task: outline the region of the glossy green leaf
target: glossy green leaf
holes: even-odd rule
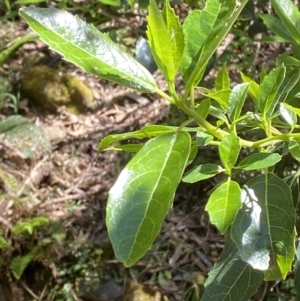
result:
[[[209,214],[210,219],[211,223],[215,224],[219,231],[224,234],[228,228],[233,222],[238,211],[240,209],[242,204],[241,199],[241,191],[239,186],[236,182],[229,180],[223,183],[213,191],[209,198],[208,202],[205,209]]]
[[[298,238],[298,243],[296,251],[296,259],[294,264],[295,272],[295,279],[294,288],[296,292],[296,301],[300,301],[300,241]]]
[[[205,146],[209,144],[209,142],[213,140],[214,138],[213,136],[201,131],[199,131],[198,133],[197,131],[196,138],[196,142],[198,146]]]
[[[245,100],[247,95],[247,91],[249,86],[249,83],[244,83],[234,86],[234,87],[231,92],[230,95],[228,102],[228,108],[227,112],[229,118],[232,122],[237,120],[240,116]]]
[[[225,109],[227,109],[228,105],[229,98],[231,93],[231,90],[229,89],[225,90],[221,90],[216,92],[207,90],[206,96],[214,100],[220,104],[220,106],[224,108]]]
[[[284,64],[286,66],[295,66],[300,67],[300,60],[292,56],[290,56],[286,54],[281,54],[281,55],[277,57],[276,62],[277,65],[281,65]]]
[[[100,151],[106,148],[111,144],[118,141],[127,140],[132,138],[139,139],[149,138],[161,135],[167,133],[171,133],[176,131],[177,127],[166,126],[158,125],[149,125],[144,127],[137,131],[118,134],[114,134],[107,136],[101,140],[101,141],[98,147],[98,151]]]
[[[248,88],[248,92],[252,99],[255,104],[257,105],[257,100],[259,92],[259,84],[257,83],[251,78],[245,74],[241,73],[241,76],[244,83],[250,83]]]
[[[208,278],[204,285],[205,289],[201,301],[248,301],[257,290],[263,279],[263,274],[261,271],[255,270],[249,265],[240,259],[239,253],[234,243],[230,239],[229,237],[225,236],[225,245],[220,258],[209,274]]]
[[[297,115],[300,116],[300,109],[298,108],[293,107],[290,105],[286,103],[282,103],[281,105],[286,108],[293,112]]]
[[[198,57],[195,67],[191,66],[188,70],[190,74],[186,83],[186,89],[187,93],[196,85],[197,85],[202,78],[206,67],[209,61],[214,54],[217,49],[228,33],[246,4],[249,0],[243,0],[239,7],[235,9],[228,9],[232,5],[236,6],[236,3],[231,1],[230,2],[226,1],[217,1],[221,7],[219,11],[218,17],[212,32],[207,38],[200,55],[200,51],[196,52]],[[190,35],[191,40],[195,40],[194,35]],[[213,19],[215,17],[210,17]]]
[[[286,123],[290,125],[292,129],[294,128],[297,123],[297,115],[293,112],[287,108],[282,105],[282,103],[280,103],[279,112],[280,110],[280,115]]]
[[[111,41],[107,34],[100,33],[93,25],[87,24],[76,16],[71,15],[70,13],[53,8],[44,8],[22,7],[20,10],[20,14],[34,31],[40,35],[41,39],[57,52],[63,55],[65,59],[84,69],[86,72],[95,74],[100,77],[137,90],[145,92],[155,92],[157,88],[155,80],[147,70],[132,57],[128,54],[118,45]]]
[[[158,7],[155,0],[150,0],[150,4],[148,9],[149,15],[147,16],[148,26],[147,34],[151,50],[156,63],[169,82],[173,81],[180,65],[183,52],[184,45],[183,30],[178,18],[175,14],[173,9],[170,6],[169,1],[165,1],[163,11],[161,12]]]
[[[224,111],[211,105],[210,107],[209,114],[213,116],[227,124],[228,124],[228,120],[226,116],[223,112]]]
[[[215,87],[216,91],[226,90],[230,89],[230,81],[229,74],[227,70],[226,63],[225,63],[218,73],[215,82]]]
[[[273,70],[267,75],[265,77],[263,81],[260,86],[257,99],[258,103],[258,107],[261,113],[266,116],[271,117],[268,115],[271,115],[273,111],[269,112],[269,111],[271,107],[274,108],[274,102],[278,91],[284,79],[285,75],[285,67],[282,65]]]
[[[207,99],[202,100],[198,106],[197,105],[196,112],[204,119],[206,119],[209,113],[210,109],[210,107],[211,103],[209,98],[205,98]]]
[[[118,134],[114,134],[107,136],[101,140],[101,141],[98,147],[98,151],[101,151],[107,148],[112,143],[124,140],[133,139],[131,138],[138,139],[142,139],[155,137],[166,133],[173,133],[178,130],[177,126],[152,125],[151,125],[148,125],[136,131]],[[198,127],[183,127],[181,130],[187,132],[196,133],[201,129]]]
[[[299,10],[296,6],[291,0],[271,0],[271,3],[276,13],[279,17],[286,28],[289,32],[293,39],[299,44],[300,44],[300,14]]]
[[[122,145],[113,146],[105,149],[109,151],[113,150],[116,151],[133,152],[137,152],[141,149],[143,145],[141,144],[124,144]]]
[[[299,163],[300,161],[300,142],[298,141],[291,141],[288,146],[290,154],[291,154],[293,158],[297,160]]]
[[[193,183],[207,179],[213,177],[223,171],[223,169],[221,166],[214,164],[202,164],[197,166],[196,166],[186,173],[183,178],[182,181],[186,183]]]
[[[275,110],[278,102],[283,109],[283,103],[287,100],[289,95],[299,82],[300,78],[300,68],[296,69],[287,70],[285,78],[279,88],[272,105],[271,106],[269,112],[270,117],[272,115]]]
[[[165,1],[164,2],[163,11],[162,11],[165,23],[168,31],[168,35],[170,40],[171,47],[169,51],[169,53],[171,49],[173,61],[174,75],[175,78],[175,76],[180,66],[183,54],[185,44],[184,43],[184,37],[183,28],[179,20],[179,17],[175,14],[174,10],[170,5],[169,0]],[[170,78],[170,80],[173,80],[174,78]]]
[[[243,208],[239,211],[231,228],[231,237],[238,249],[242,260],[248,263],[255,269],[264,271],[265,280],[273,280],[284,279],[291,268],[294,257],[295,249],[294,243],[295,237],[294,230],[296,215],[290,188],[282,179],[272,174],[265,174],[252,179],[243,186],[242,194]]]
[[[216,21],[221,6],[218,0],[208,0],[204,9],[200,11],[201,10],[195,10],[188,15],[183,24],[183,28],[185,41],[185,46],[182,60],[181,65],[181,71],[184,81],[187,82],[189,78],[196,66],[199,59],[201,55],[201,50],[209,35],[212,31]],[[206,63],[203,70],[204,74]]]
[[[240,162],[236,168],[238,169],[251,170],[257,170],[267,168],[273,166],[280,161],[282,157],[277,153],[256,153],[247,157]]]
[[[274,32],[273,33],[286,41],[286,42],[295,43],[295,41],[290,34],[286,28],[282,23],[282,21],[278,18],[270,14],[259,14],[259,15],[262,19],[264,23],[270,31]]]
[[[190,153],[191,143],[191,139],[189,134],[185,132],[177,132],[162,135],[149,140],[130,162],[126,166],[121,173],[109,193],[106,222],[110,239],[117,258],[124,263],[125,267],[133,264],[142,257],[152,244],[159,232],[164,219],[171,206],[176,189],[180,181]]]
[[[231,172],[232,166],[233,168],[237,160],[241,147],[239,138],[233,133],[230,134],[224,137],[219,146],[219,153],[221,161],[226,170],[226,171],[229,175]]]

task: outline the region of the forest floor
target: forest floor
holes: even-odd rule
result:
[[[37,108],[26,95],[19,95],[17,109],[19,114],[41,129],[51,145],[51,150],[40,149],[37,144],[32,146],[35,155],[27,156],[14,144],[0,139],[0,191],[0,234],[11,247],[1,250],[0,267],[0,301],[35,300],[95,300],[154,301],[163,300],[178,301],[199,300],[205,279],[222,251],[224,239],[209,222],[205,209],[206,193],[216,185],[212,180],[192,185],[181,184],[175,197],[174,204],[163,225],[160,235],[145,257],[132,267],[126,268],[115,259],[108,237],[105,224],[105,209],[109,190],[131,155],[113,151],[97,152],[98,144],[107,135],[137,130],[149,123],[169,124],[176,123],[181,115],[175,112],[166,101],[154,95],[147,95],[128,90],[83,72],[71,64],[58,60],[52,68],[77,77],[92,89],[96,103],[95,110],[77,115],[70,114],[63,106],[55,113],[48,112],[41,107]],[[26,57],[43,53],[49,61],[56,56],[45,44],[38,40],[25,44],[9,57],[0,68],[2,86],[0,90],[14,95],[18,95]],[[30,32],[22,20],[4,23],[0,28],[1,49],[16,38]],[[276,52],[280,51],[280,47],[267,46],[263,55],[263,45],[248,54],[252,56],[248,66],[260,68],[263,63],[266,68]],[[265,284],[252,300],[280,300],[285,294],[279,283]],[[31,222],[40,217],[48,217],[47,225],[39,225],[30,233],[15,234],[13,230],[20,222]],[[0,112],[0,122],[16,114],[9,97],[2,97],[3,106]],[[229,64],[233,77],[237,78],[239,61]],[[219,67],[232,53],[228,46],[218,63]],[[22,271],[19,278],[13,273],[12,262]],[[206,161],[218,159],[211,153],[202,155]],[[216,74],[214,68],[205,80],[209,83]],[[7,180],[8,175],[15,185],[10,185]],[[233,39],[228,44],[239,43]],[[159,74],[156,78],[161,81]]]

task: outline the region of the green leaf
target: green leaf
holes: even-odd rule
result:
[[[289,32],[292,38],[299,44],[300,44],[300,14],[299,9],[295,6],[291,0],[271,0],[271,3],[276,13],[279,17],[281,20],[283,24]]]
[[[297,88],[297,84],[299,83],[300,77],[300,69],[298,68],[296,69],[288,70],[286,74],[285,78],[280,87],[277,93],[274,101],[272,106],[270,110],[270,113],[274,111],[277,104],[279,103],[280,104],[280,108],[284,113],[288,113],[284,110],[284,108],[290,112],[291,113],[293,112],[283,106],[283,102],[287,101],[294,88],[298,89]]]
[[[233,168],[236,162],[241,148],[240,141],[238,137],[236,137],[234,133],[232,133],[224,137],[219,146],[219,153],[221,161],[226,170],[226,171],[229,175],[231,172],[232,166]]]
[[[179,17],[175,14],[174,10],[170,5],[169,0],[165,1],[164,2],[163,11],[163,15],[166,26],[168,31],[168,35],[170,40],[171,47],[169,51],[171,50],[173,61],[173,65],[174,71],[175,73],[173,78],[169,78],[169,80],[174,80],[174,78],[180,66],[183,54],[185,44],[184,43],[184,37],[183,28],[181,24],[180,25]]]
[[[12,272],[16,279],[20,279],[25,269],[28,265],[35,257],[36,253],[38,249],[36,246],[32,251],[27,254],[23,256],[18,256],[13,259],[10,265],[10,270],[11,268]]]
[[[147,16],[148,26],[147,34],[151,50],[156,63],[168,81],[173,81],[180,65],[183,52],[184,44],[183,30],[178,18],[175,14],[173,9],[171,8],[168,0],[164,4],[163,12],[160,11],[155,0],[150,0],[150,4],[148,9],[149,15]]]
[[[300,142],[296,141],[291,141],[288,146],[290,153],[294,159],[296,159],[299,163],[300,161]]]
[[[233,222],[238,211],[241,207],[242,204],[241,199],[241,191],[239,185],[235,182],[228,179],[228,181],[222,184],[216,189],[213,192],[210,196],[207,204],[205,209],[209,214],[211,223],[215,224],[219,231],[224,234],[228,228]]]
[[[276,62],[277,65],[281,65],[284,64],[286,66],[295,66],[300,67],[300,60],[297,59],[297,58],[290,56],[286,54],[281,54],[281,55],[277,57]]]
[[[152,125],[148,125],[144,127],[137,131],[118,134],[114,134],[107,136],[101,140],[101,141],[98,147],[98,151],[102,151],[103,149],[107,149],[108,145],[123,140],[127,140],[132,138],[137,139],[141,139],[155,137],[164,134],[169,133],[173,133],[178,130],[178,127],[174,126]],[[194,127],[184,127],[180,130],[190,132],[198,132],[200,128]]]
[[[287,108],[282,105],[284,104],[280,103],[279,112],[280,110],[280,116],[284,119],[286,123],[290,125],[292,129],[294,128],[297,123],[297,115],[293,112]]]
[[[219,13],[213,29],[209,35],[202,49],[197,52],[197,60],[192,61],[197,63],[191,66],[188,70],[190,74],[186,83],[186,90],[185,95],[190,92],[193,87],[197,85],[202,78],[206,67],[210,59],[214,54],[218,47],[224,39],[228,33],[246,4],[249,0],[243,0],[239,7],[235,9],[231,9],[229,8],[236,5],[235,1],[225,1],[227,2],[222,1],[222,6],[221,11],[219,5]],[[195,41],[195,36],[197,36],[197,32],[195,35],[191,35],[187,40]],[[216,11],[212,11],[213,15],[212,19],[216,18],[214,17]],[[220,6],[221,2],[217,1]],[[195,25],[197,28],[197,21]]]
[[[284,39],[285,42],[295,43],[295,41],[291,36],[287,29],[286,28],[282,23],[282,21],[278,18],[269,14],[259,14],[259,15],[262,19],[264,23],[267,27],[270,30],[276,35],[283,39]]]
[[[249,86],[249,83],[243,83],[235,86],[231,91],[228,103],[228,111],[227,109],[229,119],[233,122],[237,120],[240,116],[245,100],[247,95],[247,91]]]
[[[183,182],[188,183],[193,183],[207,179],[213,177],[223,171],[223,169],[221,166],[214,164],[202,164],[192,168],[192,169],[185,174],[182,180]]]
[[[112,150],[116,151],[133,152],[137,152],[141,149],[143,145],[141,144],[122,144],[124,145],[119,145],[106,148],[106,150],[110,151]]]
[[[274,112],[270,111],[269,111],[271,107],[274,108],[274,100],[276,99],[276,95],[284,79],[285,75],[285,67],[282,65],[272,70],[269,74],[265,76],[263,81],[260,86],[257,99],[258,103],[258,107],[261,113],[266,116],[270,117],[270,115]]]
[[[245,74],[241,73],[241,76],[244,83],[250,83],[248,90],[248,92],[252,99],[255,104],[257,105],[257,100],[259,92],[259,88],[260,88],[258,83],[257,83],[251,78]]]
[[[1,249],[3,250],[8,249],[12,249],[12,245],[1,235],[0,236],[0,251]]]
[[[282,106],[288,109],[293,112],[297,115],[300,116],[300,109],[298,108],[293,107],[290,105],[286,103],[281,103]]]
[[[296,301],[300,301],[300,241],[298,238],[298,243],[296,251],[296,259],[294,264],[295,272],[295,279],[294,288],[296,292]]]
[[[117,258],[124,263],[125,267],[133,264],[142,257],[152,244],[159,232],[164,219],[171,206],[176,189],[180,181],[190,153],[191,145],[191,140],[190,135],[185,132],[177,132],[162,135],[149,140],[130,162],[126,166],[121,173],[109,193],[106,222],[110,239]]]
[[[197,105],[196,112],[204,119],[206,119],[209,113],[211,103],[209,98],[205,98],[207,99],[202,100],[198,106]]]
[[[230,89],[230,81],[229,74],[227,70],[226,64],[225,62],[223,66],[220,70],[217,75],[215,82],[215,87],[216,91],[226,90]]]
[[[275,280],[284,279],[291,268],[294,257],[295,249],[294,245],[295,235],[294,229],[295,225],[296,215],[290,188],[282,179],[272,174],[265,174],[252,179],[243,186],[242,194],[243,208],[239,211],[231,228],[231,237],[238,249],[242,260],[248,263],[255,269],[264,271],[265,276],[265,280]]]
[[[273,166],[280,161],[282,157],[277,153],[256,153],[247,157],[240,162],[236,168],[238,169],[251,170],[257,170],[267,168]]]
[[[201,55],[201,50],[205,43],[209,35],[212,31],[215,25],[221,6],[218,0],[207,0],[204,10],[195,10],[188,15],[185,20],[183,24],[183,29],[185,41],[185,46],[182,60],[181,65],[181,73],[185,82],[187,82],[193,71],[194,70]],[[206,63],[203,69],[202,77],[204,72]],[[194,85],[198,84],[195,80]]]
[[[144,92],[155,92],[157,88],[155,81],[151,74],[140,64],[135,59],[129,55],[118,45],[111,41],[107,34],[100,33],[93,25],[89,25],[76,16],[75,17],[65,11],[58,10],[54,8],[41,8],[23,7],[19,10],[20,14],[34,31],[40,35],[41,39],[57,52],[63,55],[65,59],[84,69],[86,72],[95,74],[104,79],[116,82],[117,83]]]
[[[127,140],[132,138],[139,139],[149,138],[161,135],[167,133],[171,133],[176,131],[178,129],[175,127],[168,126],[154,125],[148,125],[137,131],[119,134],[114,134],[107,136],[101,140],[101,141],[98,147],[98,151],[100,151],[106,148],[111,144],[122,140]]]
[[[231,90],[229,89],[225,90],[221,90],[216,92],[208,90],[207,91],[206,96],[212,99],[213,99],[218,102],[221,106],[223,108],[226,110],[228,106],[229,96],[230,98]]]
[[[209,144],[209,142],[213,140],[214,138],[213,136],[201,131],[199,131],[198,133],[197,131],[196,138],[196,142],[198,146],[205,146]]]
[[[263,274],[261,271],[255,270],[248,264],[241,260],[237,249],[234,243],[230,240],[229,236],[225,236],[225,245],[220,258],[209,274],[208,278],[204,285],[205,287],[204,293],[202,296],[201,301],[246,301],[250,300],[251,296],[257,291],[259,286],[263,280]]]
[[[38,217],[30,219],[26,221],[19,222],[13,229],[14,234],[19,235],[17,234],[22,234],[26,232],[31,235],[36,228],[43,226],[49,223],[49,217],[39,216]]]

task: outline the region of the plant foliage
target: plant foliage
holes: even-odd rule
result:
[[[116,256],[126,266],[131,266],[143,256],[152,244],[170,207],[177,187],[181,179],[185,182],[192,183],[223,174],[224,180],[210,194],[206,207],[211,220],[225,237],[225,247],[219,261],[209,274],[202,300],[248,300],[262,281],[284,279],[292,269],[295,257],[296,279],[299,283],[299,246],[297,253],[295,243],[297,234],[295,230],[299,171],[281,178],[274,171],[282,159],[282,155],[289,153],[299,162],[300,136],[298,120],[300,109],[297,100],[300,83],[300,59],[296,50],[294,56],[284,54],[278,57],[276,67],[270,71],[262,70],[259,82],[243,73],[241,77],[242,82],[232,87],[226,65],[218,72],[213,89],[203,89],[204,99],[196,100],[194,96],[195,89],[202,79],[206,65],[237,19],[249,0],[243,0],[240,4],[232,0],[207,0],[204,9],[190,12],[182,25],[167,0],[160,10],[155,0],[150,0],[147,35],[153,56],[158,67],[165,77],[168,85],[168,93],[159,89],[150,73],[121,48],[94,27],[63,11],[40,8],[22,8],[19,13],[50,47],[63,55],[65,59],[101,77],[143,92],[157,93],[189,116],[180,127],[150,125],[135,132],[113,135],[104,138],[99,145],[99,150],[106,149],[116,142],[133,138],[150,138],[147,142],[136,146],[130,145],[130,149],[138,152],[126,166],[110,191],[107,209],[107,227]],[[270,0],[277,16],[261,15],[262,20],[281,41],[292,43],[294,50],[300,49],[300,12],[291,0]],[[214,147],[218,148],[220,162],[196,165],[184,174],[185,169],[196,157],[197,147]],[[176,90],[174,80],[179,71],[185,84],[183,95]],[[253,177],[243,185],[234,179],[239,172]],[[188,127],[192,121],[198,125]]]

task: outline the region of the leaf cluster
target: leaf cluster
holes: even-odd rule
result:
[[[287,177],[280,177],[274,173],[274,168],[282,159],[283,153],[289,153],[299,163],[300,137],[298,94],[300,82],[299,61],[300,11],[290,0],[270,0],[277,16],[261,16],[265,23],[275,34],[293,45],[294,56],[284,54],[278,57],[275,68],[269,72],[262,68],[258,82],[242,72],[240,84],[232,85],[226,65],[219,71],[212,89],[198,88],[208,62],[235,22],[248,1],[241,1],[240,5],[232,0],[208,0],[203,10],[194,10],[186,18],[182,24],[167,0],[160,10],[155,0],[150,0],[147,35],[152,54],[159,69],[165,77],[168,85],[168,92],[160,90],[151,74],[106,35],[66,12],[54,9],[22,8],[19,13],[50,47],[62,54],[66,59],[87,71],[122,85],[147,93],[157,93],[189,116],[180,126],[161,126],[149,125],[135,132],[109,135],[100,142],[99,149],[115,148],[112,144],[121,140],[149,138],[148,142],[116,147],[121,150],[137,152],[120,174],[109,194],[106,222],[109,234],[116,256],[127,267],[137,262],[152,245],[171,206],[179,181],[192,183],[223,174],[224,180],[210,193],[206,208],[211,220],[225,237],[225,247],[220,259],[211,272],[206,282],[202,300],[248,300],[255,292],[262,281],[284,279],[291,271],[295,260],[295,282],[300,282],[299,258],[295,243],[297,235],[295,227],[299,194],[299,170]],[[185,173],[186,167],[196,159],[199,150],[209,146],[216,147],[220,159],[218,164],[212,162],[195,166]],[[257,175],[243,185],[234,180],[234,175],[240,172],[252,174],[255,170]],[[183,94],[176,90],[175,80],[179,73],[185,85]],[[196,88],[204,96],[200,99],[195,99]],[[242,150],[248,150],[245,157],[241,157]],[[249,132],[258,133],[247,138]]]

